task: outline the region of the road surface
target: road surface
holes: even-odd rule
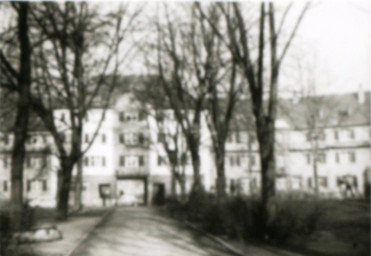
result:
[[[82,242],[74,252],[72,256],[229,256],[234,255],[219,244],[209,239],[186,227],[174,220],[165,217],[158,213],[156,209],[143,207],[122,207],[116,209],[105,221]],[[245,255],[277,255],[258,248],[252,249]]]

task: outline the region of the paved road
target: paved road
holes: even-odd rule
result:
[[[135,208],[124,207],[115,209],[114,213],[108,217],[107,221],[95,230],[74,252],[73,256],[117,256],[184,256],[227,256],[232,255],[221,246],[202,236],[195,234],[195,232],[184,227],[176,221],[166,218],[157,213],[154,209],[141,207]]]

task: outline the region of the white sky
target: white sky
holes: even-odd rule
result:
[[[313,80],[316,85],[317,93],[338,93],[356,91],[361,86],[366,90],[371,90],[371,1],[367,0],[318,0],[313,2],[302,23],[297,35],[289,52],[289,56],[285,60],[284,65],[294,65],[295,61],[307,68],[314,70],[305,75],[313,74]],[[281,79],[281,85],[287,84],[294,84],[296,80],[291,77],[293,73],[289,70],[282,72]],[[99,1],[103,9],[117,8],[117,1]],[[154,5],[152,2],[146,9],[145,13],[149,15],[154,12]],[[287,3],[289,1],[275,1],[279,7],[283,3]],[[147,5],[141,0],[140,5]],[[296,1],[294,5],[300,6]],[[296,60],[292,62],[293,55]],[[135,5],[134,1],[131,2]]]
[[[300,38],[298,39],[304,51],[304,54],[315,56],[314,64],[316,72],[317,90],[320,93],[331,93],[355,91],[362,85],[363,89],[371,90],[371,1],[351,0],[353,1],[321,1],[313,6],[303,21],[302,26],[299,32]]]

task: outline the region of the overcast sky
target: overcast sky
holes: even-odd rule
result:
[[[371,90],[371,1],[362,1],[358,0],[346,1],[338,1],[321,1],[313,6],[306,16],[299,33],[300,37],[298,40],[304,46],[308,54],[314,56],[314,62],[318,84],[317,88],[319,93],[331,93],[357,90],[360,84],[364,89]]]

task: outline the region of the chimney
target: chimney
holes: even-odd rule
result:
[[[361,84],[360,83],[359,88],[357,94],[358,103],[360,104],[364,104],[365,102],[365,91],[364,93],[363,88]]]

